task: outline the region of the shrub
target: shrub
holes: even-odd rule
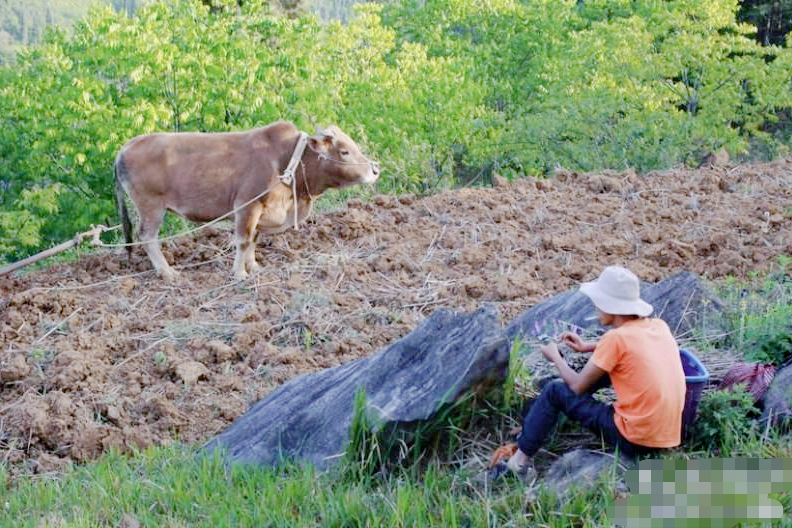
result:
[[[692,429],[691,446],[695,449],[703,449],[725,457],[739,456],[741,445],[755,433],[756,423],[754,419],[759,413],[750,394],[746,392],[743,386],[737,385],[733,391],[721,390],[706,392],[703,396],[699,404],[697,419]]]

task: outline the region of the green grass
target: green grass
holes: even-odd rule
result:
[[[353,480],[337,470],[321,473],[308,466],[289,465],[279,469],[232,465],[227,467],[219,456],[201,456],[198,448],[176,445],[151,449],[128,457],[112,451],[96,462],[74,468],[63,475],[19,480],[0,499],[0,527],[114,527],[120,525],[125,516],[133,516],[145,527],[320,527],[369,526],[373,527],[536,526],[608,526],[605,510],[614,497],[615,479],[606,477],[594,490],[578,492],[560,505],[554,496],[542,490],[527,505],[525,489],[515,481],[506,481],[493,492],[471,485],[466,471],[434,462],[417,475],[407,468],[368,479]],[[743,456],[779,455],[765,452],[757,441]],[[789,493],[773,496],[781,501],[787,511],[790,506]],[[5,487],[7,476],[0,470],[0,486]],[[773,526],[792,526],[788,518]]]
[[[730,343],[735,349],[741,351],[745,360],[774,364],[778,366],[788,359],[792,345],[792,279],[784,273],[777,273],[764,277],[756,277],[746,284],[732,279],[724,282],[721,295],[729,308],[730,321],[732,329]]]
[[[131,457],[110,452],[97,462],[76,468],[60,476],[18,482],[0,501],[0,526],[37,527],[41,526],[84,527],[118,526],[125,515],[133,515],[144,526],[200,527],[371,526],[532,526],[531,517],[524,509],[524,491],[516,484],[494,494],[486,494],[468,485],[460,473],[437,465],[428,466],[419,479],[398,471],[370,481],[345,480],[336,472],[318,473],[309,467],[290,466],[279,469],[233,466],[227,468],[219,457],[198,457],[196,449],[183,446],[150,449]],[[568,515],[597,523],[602,522],[602,511],[569,510]],[[594,504],[605,505],[605,496],[599,492]]]

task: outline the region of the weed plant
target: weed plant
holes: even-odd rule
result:
[[[698,408],[698,418],[693,427],[691,434],[691,447],[709,452],[723,457],[738,456],[742,449],[742,443],[748,439],[755,437],[757,432],[755,419],[759,414],[752,397],[742,385],[737,385],[733,391],[727,390],[716,390],[708,392],[703,395]]]
[[[742,357],[744,361],[766,363],[780,366],[792,355],[792,279],[784,273],[776,273],[765,277],[756,277],[746,283],[730,278],[721,285],[719,293],[724,302],[730,329],[729,337],[725,344],[733,347]],[[780,264],[782,268],[786,268],[786,260],[781,260]]]
[[[465,460],[476,447],[475,442],[470,442],[468,431],[503,429],[505,416],[486,398],[482,398],[473,391],[469,391],[454,401],[441,406],[431,420],[408,423],[399,423],[383,426],[366,412],[365,392],[361,390],[355,394],[353,419],[350,428],[350,439],[338,471],[344,480],[368,481],[405,470],[417,478],[429,468],[437,465],[458,468],[464,465]]]
[[[524,362],[521,358],[525,356],[527,352],[520,338],[517,338],[513,343],[510,352],[509,370],[503,388],[503,410],[508,412],[516,405],[520,403],[521,397],[518,391],[518,387],[523,386],[529,386],[531,383],[531,377],[530,373],[527,369]]]

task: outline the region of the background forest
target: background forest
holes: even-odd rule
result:
[[[786,154],[792,141],[792,54],[789,37],[792,1],[681,0],[660,2],[649,0],[408,0],[351,6],[348,2],[281,0],[271,3],[230,0],[156,2],[143,0],[115,0],[90,4],[73,0],[0,0],[0,261],[12,261],[62,241],[96,223],[117,224],[111,165],[120,145],[136,135],[157,131],[219,131],[248,129],[283,117],[312,132],[315,126],[337,123],[384,167],[377,191],[430,193],[449,186],[485,184],[497,173],[509,177],[547,174],[559,166],[585,171],[633,167],[642,172],[683,164],[696,165],[722,150],[735,159],[767,159]]]

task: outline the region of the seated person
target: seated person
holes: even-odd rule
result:
[[[566,332],[560,336],[560,342],[579,352],[594,352],[579,374],[570,367],[561,355],[555,343],[543,344],[541,353],[557,367],[561,379],[547,384],[524,418],[523,427],[517,439],[517,449],[506,463],[507,468],[525,480],[536,476],[531,459],[554,427],[561,412],[603,437],[608,444],[618,448],[621,454],[632,457],[661,448],[677,447],[681,442],[682,417],[686,391],[686,381],[677,344],[667,324],[659,318],[649,318],[654,308],[640,298],[640,284],[638,278],[626,268],[612,266],[606,268],[596,281],[581,284],[580,291],[591,299],[597,309],[600,324],[612,327],[596,342],[586,342],[574,333]],[[613,405],[597,401],[592,396],[593,391],[602,386],[609,377],[617,398]]]

